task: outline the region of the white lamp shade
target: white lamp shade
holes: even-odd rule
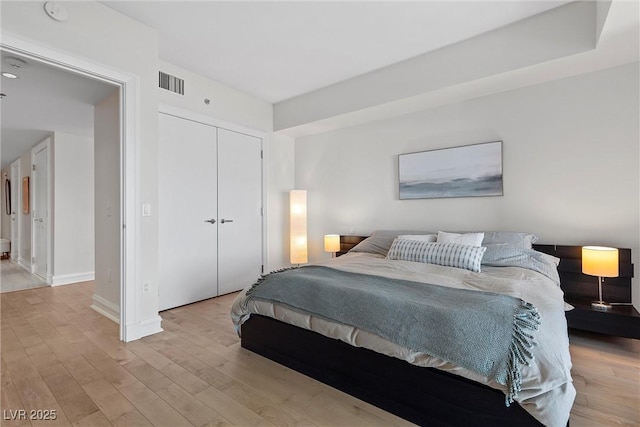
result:
[[[336,234],[329,234],[324,236],[324,251],[333,253],[341,251],[340,250],[340,236]]]
[[[307,247],[307,190],[291,190],[289,195],[290,209],[290,262],[293,264],[302,264],[308,262]]]
[[[586,246],[582,248],[582,272],[585,274],[602,277],[618,277],[619,273],[618,266],[618,250],[615,248],[595,246]]]

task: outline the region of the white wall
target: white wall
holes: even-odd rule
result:
[[[273,271],[290,265],[289,258],[289,190],[294,189],[294,139],[283,135],[274,134],[271,140],[270,150],[268,154],[268,168],[267,172],[268,192],[267,208],[268,229],[267,246],[268,254],[265,272]]]
[[[537,233],[541,242],[573,245],[594,244],[632,248],[637,272],[640,250],[639,104],[638,63],[528,87],[360,126],[298,139],[295,148],[295,183],[297,188],[308,190],[308,211],[310,260],[328,256],[322,252],[322,236],[327,233],[366,234],[378,228],[414,228],[432,230],[523,230]],[[503,140],[504,197],[415,200],[398,200],[397,154],[491,141]],[[638,280],[634,278],[634,300],[639,307],[640,291]]]
[[[97,2],[64,2],[70,16],[67,22],[57,22],[49,18],[44,11],[41,2],[2,2],[1,26],[2,33],[87,61],[137,77],[135,90],[140,95],[134,108],[138,119],[134,139],[130,141],[136,154],[134,159],[136,172],[135,187],[128,190],[135,191],[136,234],[134,243],[138,256],[133,286],[135,294],[128,322],[132,329],[131,335],[145,335],[159,330],[157,287],[158,257],[157,245],[158,239],[156,216],[141,217],[141,204],[157,205],[157,107],[158,37],[155,31]],[[149,283],[150,291],[142,294],[142,283]]]
[[[89,280],[93,280],[94,269],[94,139],[59,132],[55,132],[53,138],[53,195],[53,284],[63,284]]]
[[[185,94],[181,95],[162,89],[158,89],[160,102],[182,108],[220,120],[241,125],[258,131],[271,132],[273,128],[273,121],[272,104],[254,97],[243,92],[204,77],[167,62],[159,61],[159,70],[185,80]],[[210,103],[205,105],[204,99],[209,99]]]
[[[91,307],[113,319],[118,321],[120,313],[120,290],[121,282],[120,273],[121,259],[120,192],[120,126],[119,107],[120,97],[118,91],[116,91],[94,106],[94,179],[95,187],[94,191],[95,235],[95,279],[93,303]]]

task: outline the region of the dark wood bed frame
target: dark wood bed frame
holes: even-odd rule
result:
[[[541,424],[516,403],[506,408],[504,394],[500,391],[462,377],[432,368],[418,367],[399,359],[380,354],[364,348],[354,347],[343,342],[263,316],[253,315],[242,326],[241,346],[365,401],[416,424],[426,426],[470,426],[513,427],[540,426]],[[568,269],[571,275],[580,274],[575,272],[576,247],[561,247],[554,245],[537,245],[536,249],[559,256],[566,253],[570,255],[559,270]],[[341,236],[341,255],[363,240],[365,236]]]

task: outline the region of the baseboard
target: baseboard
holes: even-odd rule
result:
[[[133,341],[142,338],[146,336],[152,335],[163,331],[161,324],[162,319],[160,316],[156,316],[153,318],[145,320],[132,324],[126,325],[124,333],[124,341],[127,342]]]
[[[118,306],[107,300],[98,295],[94,294],[92,298],[93,302],[91,308],[101,314],[113,321],[119,324],[120,322],[120,310]]]
[[[57,286],[89,281],[95,280],[95,274],[94,270],[89,272],[68,274],[62,275],[53,275],[51,282],[51,286]]]
[[[21,257],[19,257],[17,261],[18,265],[19,265],[25,269],[30,273],[31,273],[31,263],[23,258]]]

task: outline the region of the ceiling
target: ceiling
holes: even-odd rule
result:
[[[382,68],[473,37],[571,2],[563,1],[514,0],[426,1],[280,1],[276,2],[256,1],[104,1],[100,3],[158,30],[160,59],[225,84],[272,103],[278,103]],[[2,168],[53,130],[87,136],[93,134],[93,105],[113,90],[113,86],[28,60],[17,80],[0,79],[0,91],[7,95],[0,103],[2,131]],[[624,38],[619,40],[612,36],[630,26],[637,28],[637,18],[612,17],[610,12],[605,30],[615,46],[637,45]],[[556,65],[569,73],[586,71],[583,63],[554,61]],[[535,75],[527,80],[533,82],[541,75],[563,74],[538,67],[528,67]],[[593,60],[606,65],[602,58],[610,49],[599,46],[600,55]],[[584,59],[587,55],[572,55],[565,60]],[[6,54],[2,52],[2,66],[4,71]],[[494,90],[506,90],[501,86]]]
[[[20,156],[28,149],[55,131],[83,136],[93,137],[93,123],[94,105],[117,88],[114,86],[44,64],[37,61],[0,51],[0,62],[3,72],[9,70],[20,77],[16,79],[0,78],[0,92],[6,95],[0,102],[1,122],[1,168],[3,169]],[[25,64],[18,69],[10,65],[15,62],[6,58],[16,58],[24,60]]]
[[[531,1],[515,0],[493,1],[450,1],[252,1],[102,1],[105,5],[157,30],[159,35],[159,54],[161,59],[273,103],[303,94],[472,37],[564,4],[569,1]]]

